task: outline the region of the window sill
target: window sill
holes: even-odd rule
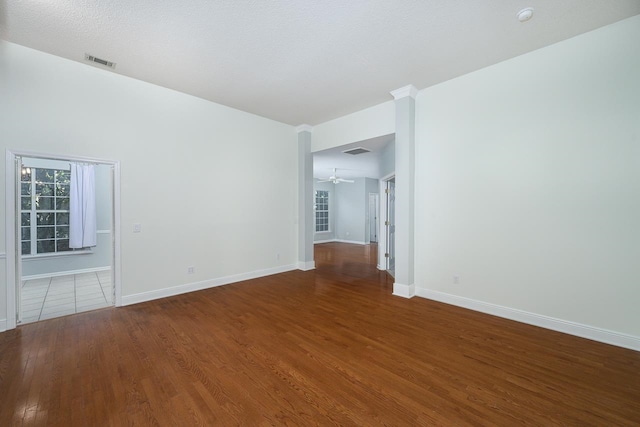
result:
[[[82,249],[84,250],[55,253],[47,253],[32,255],[21,255],[21,259],[25,261],[34,260],[63,257],[81,255],[88,255],[93,253],[93,249]]]

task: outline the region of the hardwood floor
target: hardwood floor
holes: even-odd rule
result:
[[[640,353],[417,298],[408,300],[391,296],[392,279],[375,269],[375,247],[342,244],[316,245],[316,271],[295,271],[122,308],[110,308],[31,324],[0,334],[0,425],[96,426],[109,425],[245,425],[360,425],[501,425],[639,426],[640,422]]]

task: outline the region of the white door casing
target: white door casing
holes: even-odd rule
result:
[[[5,160],[6,167],[5,176],[5,200],[6,212],[13,213],[6,216],[5,232],[6,262],[6,309],[7,317],[6,330],[15,329],[19,320],[20,305],[18,300],[21,284],[21,264],[20,260],[21,250],[19,230],[19,206],[18,202],[19,192],[19,177],[20,169],[17,165],[21,157],[30,157],[54,160],[84,162],[111,165],[113,170],[112,189],[112,244],[113,254],[112,273],[113,287],[115,294],[115,306],[121,306],[120,217],[120,169],[119,162],[115,161],[75,156],[57,155],[33,152],[7,150]]]

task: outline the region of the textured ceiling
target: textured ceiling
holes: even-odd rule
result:
[[[293,125],[305,123],[314,125],[391,99],[389,91],[410,84],[423,88],[640,13],[640,1],[636,0],[415,0],[217,0],[110,0],[0,0],[0,38],[69,59],[83,62],[85,52],[117,63],[113,72],[156,84]],[[535,7],[534,19],[523,24],[516,19],[516,13],[525,6]]]

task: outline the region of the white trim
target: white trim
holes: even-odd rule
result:
[[[16,258],[17,254],[16,241],[16,196],[15,167],[16,155],[9,150],[6,150],[5,161],[5,237],[6,263],[6,316],[4,330],[16,328]]]
[[[11,152],[14,156],[21,157],[33,157],[42,159],[62,161],[70,161],[86,163],[106,164],[113,165],[117,163],[116,161],[83,156],[63,155],[56,155],[48,153],[35,152],[26,150],[13,150],[7,149],[7,152]]]
[[[245,273],[233,275],[220,278],[184,284],[167,288],[123,296],[121,298],[121,305],[123,306],[135,304],[158,299],[211,288],[224,285],[290,271],[296,269],[296,265],[288,265]]]
[[[113,207],[113,234],[112,239],[114,251],[113,270],[114,268],[115,306],[121,306],[121,261],[120,240],[121,236],[120,229],[120,163],[116,161],[88,157],[68,155],[56,155],[38,152],[6,149],[5,162],[5,212],[12,213],[5,215],[5,249],[13,248],[6,251],[6,292],[7,296],[6,305],[6,329],[16,329],[16,277],[17,271],[16,254],[15,217],[14,212],[16,205],[15,192],[16,188],[14,175],[15,171],[14,165],[16,157],[31,157],[54,160],[67,161],[74,161],[107,165],[113,167]]]
[[[298,270],[307,271],[315,269],[315,261],[310,261],[304,262],[300,261],[302,262],[298,262],[297,267]]]
[[[296,132],[298,133],[303,132],[307,132],[312,133],[313,131],[313,127],[309,125],[305,124],[303,124],[296,127]]]
[[[120,163],[116,162],[113,166],[112,177],[113,204],[112,211],[113,215],[112,222],[112,247],[114,252],[112,265],[114,278],[113,276],[112,281],[114,285],[115,301],[115,306],[117,307],[121,306],[122,285],[121,284],[121,250],[120,246],[121,238],[121,225],[120,212],[121,198],[120,175]]]
[[[393,285],[393,295],[405,298],[411,298],[416,295],[416,289],[414,284],[408,285],[402,284],[395,282]]]
[[[335,239],[334,242],[344,243],[353,244],[363,245],[367,245],[369,243],[362,241],[356,241],[341,239]]]
[[[6,319],[0,319],[0,333],[3,332],[5,332],[7,329],[7,323]]]
[[[429,299],[512,320],[596,341],[634,350],[640,351],[640,337],[626,334],[542,315],[521,310],[485,302],[424,288],[416,288],[416,296]]]
[[[390,180],[393,178],[395,178],[395,172],[393,172],[380,178],[379,180],[381,184],[385,184],[383,183]]]
[[[57,252],[43,253],[37,254],[21,255],[22,262],[36,261],[44,259],[48,259],[52,258],[73,256],[86,255],[90,255],[95,252],[91,248],[84,248],[81,250],[67,251]]]
[[[381,195],[379,201],[379,208],[380,228],[378,238],[378,265],[384,266],[383,270],[387,270],[388,260],[385,256],[388,248],[387,239],[387,227],[386,223],[388,219],[388,198],[385,191],[389,180],[395,178],[395,172],[393,172],[379,179],[379,194]]]
[[[316,235],[330,235],[335,234],[331,228],[332,221],[333,217],[333,200],[332,191],[330,190],[314,189],[312,198],[313,208],[312,217],[313,215],[313,220],[314,240]],[[326,211],[327,215],[327,230],[317,231],[317,213],[321,213]],[[317,210],[316,208],[317,206],[318,192],[327,192],[327,210]]]
[[[82,269],[66,271],[50,273],[46,274],[40,274],[27,276],[23,276],[22,279],[23,281],[40,279],[44,278],[65,276],[69,275],[80,274],[111,270],[111,266],[107,266],[105,267],[101,267]]]
[[[373,244],[377,244],[377,242],[371,243],[369,243],[361,241],[356,241],[340,239],[330,239],[326,240],[322,240],[314,241],[314,244],[331,243],[342,243],[353,244],[362,245]]]
[[[386,267],[384,267],[379,264],[377,264],[376,268],[381,271],[385,271],[387,270]]]
[[[415,86],[411,85],[407,85],[407,86],[391,91],[390,93],[394,98],[396,100],[407,97],[416,98],[418,91],[418,90]]]
[[[105,230],[97,230],[96,233],[99,234],[110,234],[111,232],[112,231],[107,229]]]

